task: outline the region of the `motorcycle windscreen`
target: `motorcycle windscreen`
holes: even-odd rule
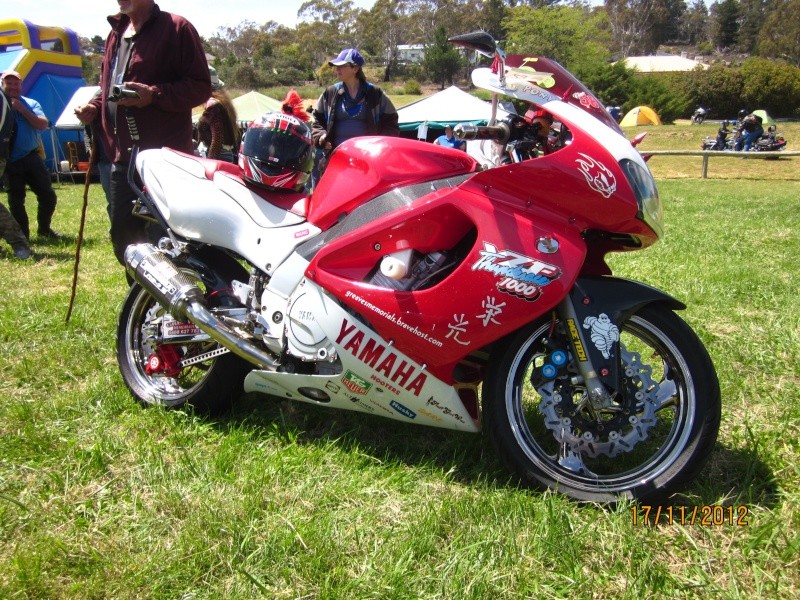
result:
[[[587,87],[576,78],[557,62],[551,59],[544,57],[525,55],[507,55],[506,60],[506,77],[522,78],[553,94],[585,111],[616,131],[622,133],[619,125]]]

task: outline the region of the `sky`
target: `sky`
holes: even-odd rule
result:
[[[181,15],[190,20],[203,37],[211,37],[219,27],[236,26],[244,20],[253,21],[259,25],[271,20],[292,27],[297,24],[297,11],[305,0],[156,0],[161,9]],[[99,34],[104,40],[110,30],[106,16],[117,12],[117,0],[3,0],[0,4],[0,20],[10,18],[27,20],[38,25],[66,27],[75,31],[81,37],[91,38]],[[369,8],[374,4],[374,0],[353,0],[356,7]]]

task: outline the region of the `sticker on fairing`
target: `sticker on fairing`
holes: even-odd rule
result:
[[[582,157],[575,160],[590,187],[607,199],[616,191],[617,185],[616,180],[612,172],[602,163],[583,153],[578,153]]]
[[[349,370],[345,374],[341,381],[346,388],[355,394],[362,395],[366,395],[369,390],[373,386],[368,381]]]
[[[598,110],[602,108],[599,103],[594,97],[589,94],[585,92],[576,92],[571,96],[576,100],[584,107]]]
[[[391,407],[400,414],[410,419],[415,419],[417,415],[415,412],[404,405],[393,399],[390,403]]]
[[[542,292],[542,288],[561,276],[561,271],[557,266],[526,256],[510,250],[499,250],[493,244],[483,241],[484,249],[480,251],[480,257],[472,266],[472,271],[487,271],[501,278],[496,286],[499,291],[530,302],[537,300]]]

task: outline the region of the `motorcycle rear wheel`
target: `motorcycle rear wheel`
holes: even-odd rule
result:
[[[120,314],[117,332],[117,359],[120,372],[126,385],[134,397],[143,404],[174,408],[190,405],[200,414],[219,414],[230,408],[231,404],[242,392],[244,376],[251,367],[236,355],[228,353],[182,368],[179,373],[148,373],[147,367],[150,357],[159,352],[159,345],[148,338],[147,330],[157,327],[156,323],[166,312],[147,291],[135,283],[130,290]],[[179,344],[174,346],[181,359],[206,353],[221,348],[217,342],[207,341]]]
[[[652,305],[643,308],[620,326],[622,369],[647,374],[640,379],[635,373],[621,390],[609,390],[624,395],[632,389],[631,381],[645,380],[655,408],[656,424],[647,429],[630,451],[611,456],[604,454],[593,456],[564,440],[574,440],[585,434],[565,413],[558,415],[571,431],[560,441],[554,432],[552,420],[547,422],[540,406],[543,397],[534,389],[531,379],[534,370],[554,348],[545,348],[542,341],[550,332],[551,323],[540,324],[517,335],[499,360],[493,361],[483,387],[483,411],[486,430],[501,458],[525,486],[549,488],[581,501],[614,502],[624,499],[653,500],[664,499],[681,489],[696,476],[705,463],[715,443],[719,426],[721,405],[719,385],[713,364],[701,341],[686,323],[665,306]],[[575,385],[571,405],[586,408],[586,389]],[[620,396],[615,396],[615,405],[592,413],[620,414]],[[640,418],[644,411],[644,401],[632,402]],[[575,423],[587,423],[591,420],[574,417]],[[620,431],[609,435],[620,436],[625,432]]]

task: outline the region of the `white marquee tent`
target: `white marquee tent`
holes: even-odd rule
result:
[[[398,109],[399,123],[401,131],[416,131],[422,123],[427,122],[428,127],[435,129],[442,129],[447,125],[453,126],[459,123],[467,123],[477,125],[485,125],[491,117],[491,103],[480,99],[453,86]],[[498,107],[497,118],[501,119],[508,115],[506,111]]]

